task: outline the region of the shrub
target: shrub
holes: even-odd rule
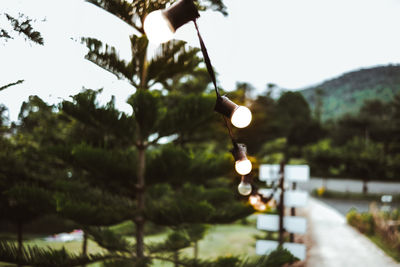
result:
[[[374,219],[371,213],[358,213],[354,208],[347,213],[346,217],[349,224],[356,228],[361,232],[365,234],[370,235],[374,234]]]

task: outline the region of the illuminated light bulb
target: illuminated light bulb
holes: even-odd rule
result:
[[[178,28],[190,21],[194,21],[200,16],[197,9],[192,0],[179,0],[169,7],[163,10],[157,10],[150,13],[146,16],[143,27],[146,34],[150,42],[158,44],[169,41],[173,38],[174,34]]]
[[[252,119],[252,115],[250,110],[246,107],[244,106],[240,106],[236,104],[227,97],[225,96],[218,96],[217,99],[214,109],[216,111],[222,114],[228,118],[230,118],[231,122],[234,126],[238,128],[242,128],[247,127],[250,123]]]
[[[240,194],[245,196],[250,194],[252,190],[252,188],[251,184],[246,182],[242,180],[240,184],[238,186],[238,191]]]
[[[239,160],[235,162],[235,170],[241,175],[246,175],[250,173],[252,169],[252,165],[250,161],[251,160],[246,159],[244,160]]]
[[[251,195],[249,198],[249,200],[250,204],[254,206],[255,205],[259,202],[260,198],[260,196],[258,195]]]
[[[157,10],[148,14],[145,19],[144,24],[144,30],[149,41],[153,43],[158,44],[166,42],[174,38],[174,32],[169,23],[167,19],[163,14],[162,10]]]
[[[255,207],[258,211],[265,211],[266,209],[266,205],[261,203]]]
[[[233,113],[231,119],[232,124],[236,127],[239,128],[243,128],[247,127],[250,123],[252,119],[252,114],[250,110],[247,107],[243,106],[239,106]]]
[[[231,152],[233,154],[235,161],[235,168],[237,172],[241,175],[245,175],[250,173],[252,169],[252,165],[246,154],[247,150],[246,146],[244,144],[240,144],[234,143],[234,146]]]

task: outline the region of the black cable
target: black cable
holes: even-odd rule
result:
[[[201,49],[204,59],[207,69],[213,83],[214,87],[217,97],[221,97],[217,87],[215,73],[212,66],[211,61],[208,55],[208,53],[202,38],[197,25],[196,20],[193,20],[197,33],[200,43]]]
[[[221,96],[218,89],[216,81],[215,73],[212,66],[206,47],[200,33],[196,20],[193,20],[197,33],[200,43],[200,45],[203,56],[207,69],[208,72],[214,86],[215,91],[218,98],[222,97]],[[232,141],[233,146],[236,147],[237,143],[234,138],[232,130],[229,123],[228,123],[227,119],[223,114],[222,116],[224,119],[225,125],[228,130],[229,135]]]

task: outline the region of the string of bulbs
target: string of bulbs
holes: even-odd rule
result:
[[[216,102],[214,110],[222,115],[231,140],[233,147],[231,151],[235,161],[235,170],[241,177],[241,181],[238,187],[238,192],[242,195],[247,196],[254,192],[252,185],[252,177],[250,173],[252,169],[251,161],[247,157],[247,149],[245,144],[238,143],[234,137],[231,126],[232,125],[238,128],[245,128],[250,124],[252,117],[251,111],[247,107],[238,105],[232,101],[226,96],[221,96],[217,86],[216,77],[205,45],[200,33],[196,20],[200,15],[193,1],[194,0],[179,0],[164,10],[157,10],[150,13],[145,18],[143,28],[150,42],[159,44],[168,41],[172,39],[176,30],[183,25],[191,21],[193,21],[198,37],[205,64],[209,75],[213,84],[216,95]],[[259,196],[260,200],[264,199]]]

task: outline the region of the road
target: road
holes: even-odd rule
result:
[[[388,256],[366,237],[350,226],[346,222],[345,217],[327,205],[313,198],[311,198],[306,212],[309,224],[308,228],[309,236],[309,247],[307,254],[306,266],[309,267],[364,267],[399,267],[400,265]]]
[[[332,190],[344,192],[362,192],[362,181],[357,180],[333,179],[312,178],[306,183],[302,183],[297,186],[301,189],[307,191],[310,193],[315,189],[324,186],[329,190]],[[360,200],[352,200],[330,199],[319,199],[321,201],[337,210],[337,211],[343,215],[346,215],[349,210],[353,208],[360,212],[364,212],[368,211],[369,207],[370,201]],[[370,193],[393,194],[400,194],[400,183],[386,182],[368,182],[368,188]]]
[[[326,189],[344,192],[362,192],[362,181],[358,180],[348,179],[335,179],[315,178],[311,178],[307,183],[299,184],[299,187],[310,192],[314,189],[324,186]],[[380,182],[372,181],[367,183],[368,185],[368,192],[373,193],[398,194],[400,191],[400,183],[392,182]]]

